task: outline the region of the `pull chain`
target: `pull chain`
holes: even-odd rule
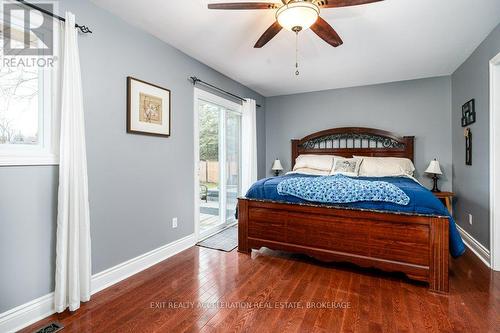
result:
[[[296,70],[295,75],[298,76],[299,76],[300,73],[298,69],[299,68],[298,59],[298,31],[296,31],[296,48],[295,52],[296,64],[295,63]]]

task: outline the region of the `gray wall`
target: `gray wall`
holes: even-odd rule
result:
[[[311,133],[328,128],[348,126],[372,127],[392,131],[401,135],[416,135],[415,160],[417,176],[425,185],[430,186],[431,181],[423,172],[432,158],[438,158],[443,168],[444,175],[441,180],[441,187],[445,190],[451,190],[451,165],[452,159],[451,148],[451,87],[450,76],[351,88],[332,90],[268,98],[266,102],[266,131],[267,149],[266,167],[269,175],[273,159],[280,157],[286,170],[290,167],[290,139],[299,139]]]
[[[453,153],[453,179],[454,189],[457,194],[457,200],[455,212],[457,223],[488,249],[490,245],[489,228],[489,86],[489,61],[500,52],[500,24],[493,31],[465,62],[460,66],[452,76],[452,131]],[[476,122],[470,126],[472,133],[472,166],[465,166],[465,140],[460,122],[462,105],[473,98],[475,99],[476,115]],[[473,214],[473,225],[468,224],[468,214]]]
[[[87,1],[77,0],[60,0],[60,13],[69,10],[76,14],[78,22],[88,25],[95,33],[79,37],[85,107],[90,199],[93,274],[193,233],[194,164],[193,137],[193,88],[187,78],[194,75],[242,96],[254,98],[264,106],[264,98],[146,33],[137,29]],[[57,184],[57,166],[35,167],[0,167],[0,293],[0,313],[53,291]],[[166,87],[172,90],[172,137],[165,138],[125,134],[126,78],[130,75]],[[259,175],[265,174],[265,125],[264,108],[258,110]],[[171,229],[171,217],[179,217],[178,229]]]

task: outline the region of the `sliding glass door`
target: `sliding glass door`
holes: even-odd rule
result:
[[[198,90],[195,96],[197,124],[198,166],[197,181],[199,194],[196,199],[198,203],[198,232],[199,238],[203,238],[218,231],[235,222],[236,204],[241,191],[240,179],[241,171],[241,114],[240,105],[203,91]]]

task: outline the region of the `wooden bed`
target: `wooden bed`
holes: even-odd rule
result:
[[[239,198],[238,241],[238,252],[249,253],[254,249],[267,248],[305,254],[323,261],[349,262],[364,267],[373,267],[386,271],[404,272],[411,279],[428,282],[431,291],[448,292],[449,229],[447,217],[370,211],[366,210],[328,207],[311,204],[294,204]],[[304,154],[325,154],[349,157],[353,155],[384,157],[404,157],[414,160],[414,137],[400,137],[392,133],[376,129],[352,127],[331,129],[312,134],[300,140],[292,140],[292,167],[297,156]]]

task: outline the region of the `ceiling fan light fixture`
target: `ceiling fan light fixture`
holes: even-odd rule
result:
[[[276,18],[278,22],[284,29],[295,32],[308,29],[315,23],[319,16],[320,11],[319,7],[315,4],[311,2],[305,1],[292,1],[278,9],[276,13]]]

